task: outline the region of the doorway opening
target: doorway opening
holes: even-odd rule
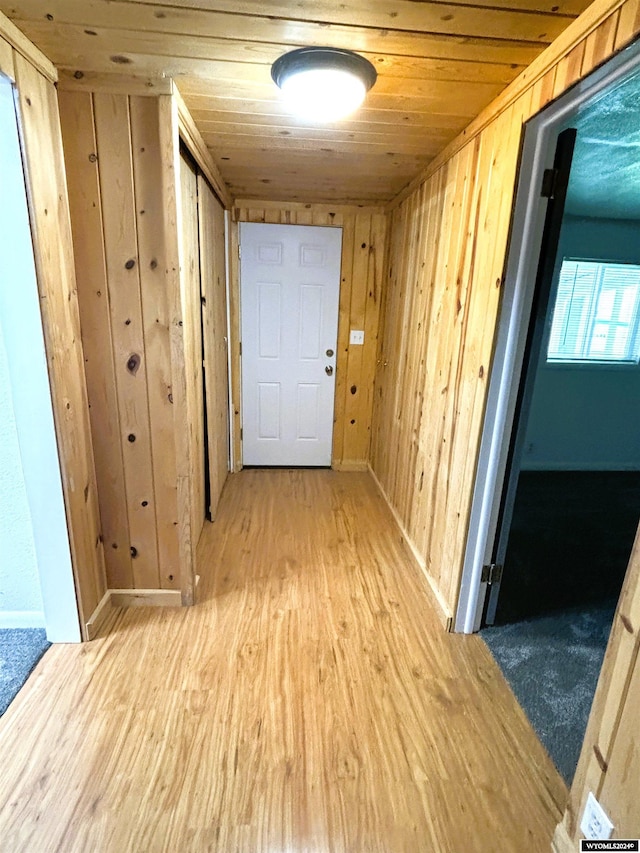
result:
[[[0,542],[3,556],[0,574],[0,627],[7,629],[44,628],[50,642],[80,642],[79,621],[49,383],[18,124],[14,84],[6,77],[0,74],[0,183],[3,195],[0,217],[0,395],[0,437],[2,444],[0,503]]]
[[[634,426],[640,404],[640,345],[636,344],[640,320],[640,181],[634,180],[640,132],[638,49],[633,46],[533,120],[526,129],[497,349],[482,447],[456,629],[468,632],[496,624],[482,633],[563,777],[570,784],[576,766],[616,604],[620,594],[640,516],[640,440]],[[556,141],[575,128],[575,150],[566,186],[566,199],[558,199],[558,162],[552,163]],[[549,215],[562,202],[555,243],[548,246]],[[548,202],[542,197],[549,182],[555,183]]]

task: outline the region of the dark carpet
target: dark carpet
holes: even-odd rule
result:
[[[640,472],[540,471],[521,471],[519,478],[495,624],[504,624],[545,615],[553,611],[579,607],[592,607],[619,596],[640,518]]]
[[[569,787],[574,776],[590,710],[612,622],[615,605],[605,606],[575,609],[523,622],[483,629],[481,634],[499,665],[537,734]]]
[[[0,629],[0,717],[5,712],[50,644],[46,638],[46,633],[44,629]]]

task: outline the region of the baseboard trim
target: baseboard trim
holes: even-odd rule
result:
[[[332,462],[332,469],[341,472],[366,472],[369,468],[369,463],[365,461],[353,460],[337,460]]]
[[[567,831],[564,820],[557,825],[552,839],[551,850],[555,853],[575,853],[576,848]]]
[[[407,532],[399,514],[391,503],[385,491],[370,464],[366,467],[373,479],[383,500],[389,509],[400,532],[411,553],[416,564],[427,581],[429,597],[444,628],[448,632],[452,630],[453,616],[441,595],[427,569],[426,564]]]
[[[176,607],[182,607],[182,599],[180,590],[144,589],[108,589],[85,625],[86,639],[90,641],[99,636],[112,613],[114,608],[121,607],[159,606]]]
[[[111,602],[111,591],[107,590],[88,620],[85,625],[86,640],[90,641],[94,639],[99,635],[112,611]]]
[[[146,589],[114,589],[110,590],[112,607],[164,606],[171,607],[178,607],[182,606],[182,598],[180,590]]]

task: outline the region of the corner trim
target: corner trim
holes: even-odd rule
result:
[[[341,472],[365,472],[371,469],[368,462],[359,460],[342,460],[336,459],[332,461],[331,468],[336,471]]]
[[[58,76],[55,66],[24,34],[10,19],[0,12],[0,37],[8,43],[14,50],[20,54],[43,75],[51,82],[57,82]]]
[[[96,638],[100,633],[104,627],[112,611],[111,600],[111,591],[107,590],[88,620],[85,625],[86,640],[90,641]]]
[[[575,853],[575,846],[568,834],[565,824],[562,822],[556,826],[551,845],[551,850],[555,853]]]
[[[168,78],[131,76],[108,72],[97,72],[68,69],[64,68],[59,71],[58,89],[62,91],[102,92],[116,95],[141,96],[156,97],[162,95],[171,95],[174,89],[172,80]]]
[[[197,127],[177,85],[172,94],[177,107],[180,137],[187,147],[197,163],[223,207],[228,210],[232,208],[233,202],[229,189]]]

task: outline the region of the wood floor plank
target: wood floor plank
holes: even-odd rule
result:
[[[207,524],[199,545],[200,603],[192,609],[138,608],[116,612],[110,635],[83,646],[54,646],[0,722],[0,847],[15,853],[19,851],[167,851],[381,853],[547,851],[567,792],[480,638],[445,634],[429,605],[422,579],[369,475],[318,471],[248,470],[228,478],[215,525]]]

